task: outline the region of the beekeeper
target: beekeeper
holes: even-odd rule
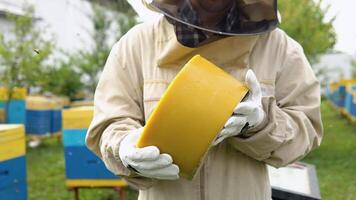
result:
[[[86,140],[88,147],[101,157],[110,171],[125,178],[129,183],[140,189],[139,199],[146,200],[264,200],[272,198],[266,164],[281,167],[300,159],[321,143],[322,129],[320,113],[320,96],[319,85],[308,62],[301,46],[284,32],[276,27],[279,22],[277,15],[277,0],[144,0],[146,6],[165,15],[155,22],[136,25],[114,45],[105,66],[95,94],[95,105],[94,118],[89,129]],[[135,144],[147,120],[161,96],[184,64],[198,53],[239,80],[245,82],[251,90],[249,96],[237,106],[233,114],[212,145],[200,170],[192,181],[179,177],[179,169],[170,155],[161,153],[157,147],[136,148]]]

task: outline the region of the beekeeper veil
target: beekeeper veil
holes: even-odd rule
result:
[[[142,0],[145,5],[150,9],[163,14],[172,22],[185,24],[192,27],[205,31],[225,35],[254,35],[270,31],[276,28],[279,22],[277,4],[277,0]],[[207,23],[207,22],[216,20],[216,24]],[[220,20],[218,16],[223,16]],[[206,16],[210,16],[207,18],[203,18]],[[213,17],[217,15],[217,19]]]

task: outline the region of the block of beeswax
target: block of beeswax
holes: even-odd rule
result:
[[[153,145],[158,147],[162,153],[167,153],[171,155],[174,163],[178,165],[180,169],[180,176],[190,179],[193,178],[210,146],[228,119],[232,114],[234,109],[247,93],[248,89],[246,86],[221,69],[197,54],[186,64],[170,84],[158,103],[155,109],[148,120],[136,145],[141,148],[142,147]]]

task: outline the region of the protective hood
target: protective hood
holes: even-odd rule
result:
[[[267,32],[276,28],[279,22],[277,4],[277,0],[222,0],[218,1],[208,0],[142,0],[145,6],[150,9],[163,14],[171,20],[168,21],[175,23],[179,22],[198,29],[209,32],[225,35],[253,35]],[[208,14],[211,17],[204,21],[204,17],[200,15]],[[215,24],[207,23],[211,20],[216,20]],[[220,16],[220,18],[212,18],[213,15]]]

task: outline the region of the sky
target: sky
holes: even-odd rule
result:
[[[327,20],[336,15],[336,19],[333,24],[337,34],[337,43],[335,47],[336,50],[342,51],[352,55],[356,55],[356,0],[324,0],[324,6],[328,4],[330,5],[329,11],[326,16]]]
[[[333,24],[337,35],[337,43],[334,48],[335,50],[347,53],[351,55],[356,55],[356,0],[323,0],[323,8],[330,4],[330,7],[325,20],[330,20],[334,16],[336,16],[336,19]],[[154,20],[158,15],[148,10],[142,5],[140,0],[127,0],[134,8],[138,13],[142,21],[149,21]]]

